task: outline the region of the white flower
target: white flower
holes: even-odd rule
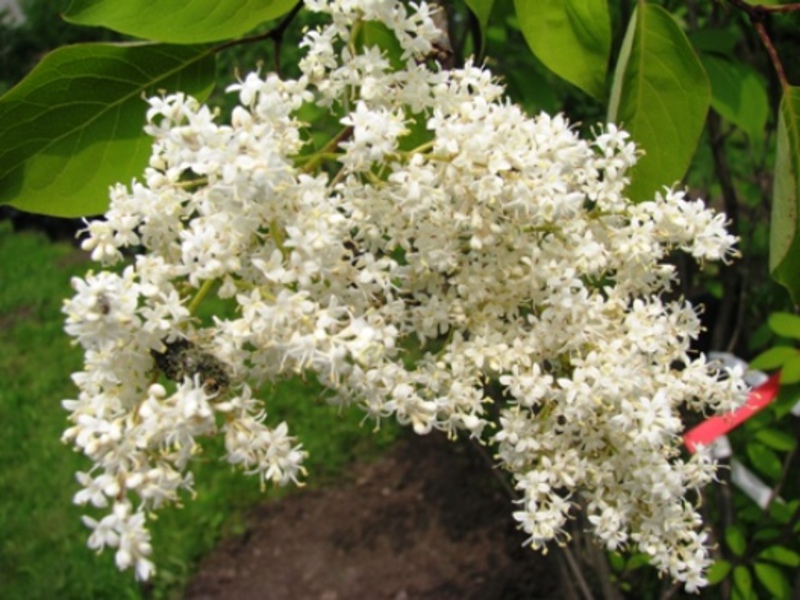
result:
[[[227,460],[265,483],[299,483],[306,454],[284,423],[269,424],[266,405],[251,390],[294,374],[310,374],[332,390],[334,403],[357,406],[377,422],[392,417],[423,435],[437,429],[453,437],[460,431],[495,446],[498,462],[509,473],[521,497],[514,515],[534,548],[567,538],[565,526],[580,501],[597,536],[607,548],[634,546],[690,590],[702,585],[709,560],[699,518],[685,495],[713,478],[714,464],[705,459],[680,460],[681,410],[731,410],[744,400],[742,375],[688,354],[701,326],[691,304],[664,300],[677,275],[665,258],[678,249],[702,262],[731,258],[735,241],[725,230],[725,217],[669,188],[636,205],[624,195],[638,153],[627,133],[609,124],[584,141],[563,115],[530,117],[503,98],[504,88],[488,70],[469,62],[461,69],[441,70],[427,59],[441,36],[428,5],[384,0],[308,0],[308,8],[330,15],[331,23],[305,33],[300,80],[251,73],[227,89],[239,95],[229,121],[182,93],[151,99],[147,117],[154,150],[142,180],[113,188],[107,217],[89,224],[85,248],[103,265],[121,261],[125,250],[136,246],[140,254],[121,274],[105,271],[74,280],[75,297],[65,302],[66,330],[85,350],[84,369],[72,376],[80,392],[63,403],[72,421],[64,436],[94,462],[73,500],[112,511],[98,521],[86,516],[91,548],[115,547],[117,564],[145,580],[154,571],[144,513],[178,501],[193,486],[192,464],[207,436],[224,435]],[[346,128],[323,147],[305,147],[309,126],[296,117],[300,108],[313,102]],[[403,65],[395,65],[376,47],[355,48],[352,30],[371,20],[382,23],[400,43]],[[195,310],[210,295],[227,307],[210,322],[198,320]],[[414,149],[408,134],[424,130],[428,137]]]

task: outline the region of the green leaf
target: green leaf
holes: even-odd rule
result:
[[[751,369],[762,370],[768,370],[780,368],[789,360],[799,355],[798,351],[795,347],[781,346],[776,346],[765,351],[754,358],[749,365]]]
[[[781,419],[791,412],[796,403],[800,401],[800,385],[796,384],[780,385],[777,397],[770,406],[770,411],[774,414],[777,419]]]
[[[742,40],[742,33],[741,29],[733,25],[723,28],[718,25],[703,29],[703,28],[689,32],[689,38],[694,48],[704,53],[712,53],[719,56],[728,57],[733,57],[737,46]]]
[[[780,600],[790,597],[790,585],[782,571],[777,567],[766,563],[756,562],[754,566],[755,575],[758,580],[771,594],[773,598]]]
[[[515,0],[515,6],[520,28],[534,55],[549,69],[562,78],[580,88],[595,98],[602,100],[605,96],[605,83],[611,46],[611,30],[607,0]]]
[[[211,92],[215,77],[214,60],[207,50],[199,47],[146,44],[85,44],[63,47],[51,53],[19,84],[0,99],[0,203],[9,203],[25,211],[68,217],[92,215],[104,212],[108,202],[108,188],[116,182],[127,182],[144,170],[151,152],[152,139],[143,132],[147,105],[141,96],[179,90],[203,99]]]
[[[795,304],[800,303],[800,236],[798,236],[798,202],[800,202],[800,87],[790,87],[785,90],[779,111],[776,158],[770,231],[770,250],[769,265],[771,276],[788,290]]]
[[[763,559],[768,560],[783,565],[794,568],[800,566],[800,554],[786,547],[778,545],[774,545],[762,551],[758,556]]]
[[[753,466],[762,474],[775,480],[780,478],[782,470],[782,464],[780,459],[774,451],[762,444],[757,442],[749,442],[746,446],[747,454]]]
[[[625,558],[618,552],[608,552],[607,555],[609,564],[613,570],[617,573],[622,572],[625,567]]]
[[[297,0],[72,0],[64,16],[67,21],[81,25],[100,26],[122,33],[145,39],[178,44],[195,44],[239,37],[263,22],[278,18],[288,12],[297,4]]]
[[[635,570],[643,566],[650,564],[648,555],[644,553],[633,553],[630,557],[626,565],[626,570],[631,571]]]
[[[716,585],[725,579],[731,571],[732,566],[730,562],[723,560],[718,560],[708,570],[706,576],[710,585]]]
[[[725,530],[725,540],[728,547],[735,556],[740,557],[744,554],[747,544],[743,529],[739,526],[735,525],[730,525]]]
[[[358,30],[354,41],[358,50],[366,48],[375,47],[379,48],[389,61],[393,69],[398,70],[403,68],[405,64],[401,57],[403,52],[402,48],[395,34],[383,23],[376,21],[365,21]]]
[[[800,382],[800,355],[789,358],[782,366],[780,377],[780,382],[783,384],[790,384]]]
[[[800,316],[791,313],[781,312],[771,313],[768,319],[769,326],[773,331],[779,335],[796,339],[800,339]]]
[[[769,506],[769,517],[781,525],[787,525],[791,520],[794,514],[794,510],[793,507],[784,503],[776,501],[771,503]]]
[[[609,107],[608,119],[626,129],[645,154],[633,169],[628,194],[635,202],[647,199],[663,186],[675,184],[684,176],[704,126],[711,96],[710,88],[706,74],[685,35],[669,13],[657,5],[640,3],[634,11],[622,47],[615,72]]]
[[[735,62],[712,54],[703,53],[700,58],[710,81],[712,93],[711,102],[712,108],[725,119],[746,132],[751,139],[755,141],[763,139],[765,127],[769,114],[769,105],[765,82],[758,72],[739,61]]]
[[[753,534],[753,539],[759,541],[768,541],[773,540],[781,536],[783,532],[782,529],[777,528],[773,527],[765,527],[759,529]]]
[[[733,575],[734,585],[741,594],[748,595],[752,589],[752,577],[749,571],[745,566],[739,565],[733,569]]]
[[[492,10],[494,4],[494,0],[465,0],[467,5],[477,19],[480,28],[481,36],[481,54],[485,46],[486,34],[489,20]]]
[[[769,428],[758,430],[755,435],[756,439],[765,445],[775,450],[786,452],[793,450],[797,444],[795,437],[777,429]]]

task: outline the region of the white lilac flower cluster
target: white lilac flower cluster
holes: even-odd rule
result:
[[[572,511],[582,507],[605,548],[638,547],[660,569],[696,590],[709,563],[699,516],[687,494],[712,479],[715,465],[703,457],[681,458],[679,409],[729,411],[743,399],[740,373],[725,376],[688,348],[701,326],[689,302],[664,299],[677,274],[666,257],[680,249],[702,262],[726,259],[735,240],[725,232],[723,216],[671,189],[635,205],[624,194],[637,153],[627,134],[611,125],[584,141],[562,116],[529,116],[503,98],[503,88],[485,68],[442,69],[433,58],[442,35],[425,4],[406,6],[395,0],[312,0],[307,7],[330,15],[333,23],[307,32],[299,80],[253,73],[229,88],[240,95],[229,124],[218,124],[215,112],[182,94],[150,99],[147,130],[154,138],[152,158],[142,181],[113,189],[106,219],[90,222],[84,248],[107,267],[135,252],[133,264],[74,280],[75,297],[65,303],[66,329],[85,350],[85,369],[73,376],[80,396],[64,402],[73,424],[63,436],[94,461],[74,501],[110,510],[100,521],[85,516],[92,548],[115,547],[117,564],[146,580],[153,571],[146,516],[192,487],[191,465],[202,436],[224,435],[228,461],[268,482],[298,482],[305,453],[283,423],[271,427],[254,390],[282,378],[313,372],[342,405],[356,405],[377,421],[392,417],[423,435],[431,431],[462,432],[496,446],[498,461],[512,476],[521,496],[516,517],[534,549],[567,537],[564,526]],[[311,102],[339,116],[342,132],[315,153],[297,110]],[[358,30],[376,20],[395,34],[402,52],[400,69],[378,48],[359,44]],[[195,316],[196,305],[209,293],[236,305],[234,316],[203,324]],[[412,342],[423,351],[410,366],[407,352]],[[427,135],[415,149],[410,142],[414,129]],[[503,397],[489,398],[490,381]]]

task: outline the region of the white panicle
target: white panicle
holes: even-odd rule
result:
[[[153,154],[140,182],[113,188],[107,218],[90,223],[84,246],[100,264],[115,264],[134,249],[138,258],[121,272],[102,271],[74,280],[75,296],[65,303],[66,330],[85,349],[85,368],[73,376],[80,393],[64,403],[73,423],[63,436],[92,459],[74,501],[111,511],[99,521],[86,517],[92,548],[114,547],[119,568],[133,567],[142,580],[154,572],[145,515],[192,490],[191,466],[205,436],[224,435],[228,461],[265,482],[298,483],[305,453],[283,423],[268,425],[268,407],[256,396],[260,385],[297,374],[314,373],[342,405],[356,405],[377,421],[391,417],[423,434],[435,429],[454,435],[461,431],[492,444],[521,496],[514,515],[534,549],[566,537],[566,520],[582,508],[606,548],[636,547],[660,569],[696,590],[710,561],[698,514],[687,495],[713,478],[714,466],[700,457],[681,457],[679,409],[728,411],[744,399],[740,372],[725,373],[688,350],[701,328],[692,305],[667,295],[677,275],[666,257],[680,249],[702,262],[730,258],[735,240],[724,229],[724,217],[667,187],[648,202],[633,204],[624,194],[637,153],[627,134],[611,124],[584,141],[562,115],[529,116],[503,98],[503,88],[489,71],[473,64],[447,71],[433,61],[439,31],[426,4],[406,6],[394,0],[315,0],[306,6],[329,14],[331,23],[306,33],[299,80],[252,73],[228,89],[240,97],[229,124],[219,123],[216,112],[181,94],[150,99],[147,130],[154,138]],[[302,144],[307,135],[295,112],[308,102],[345,111],[341,133],[316,154]],[[402,69],[377,47],[359,47],[352,30],[370,20],[380,21],[398,37]],[[206,295],[216,294],[236,310],[204,325],[192,315]],[[409,368],[400,350],[414,341],[422,345],[419,359]],[[489,402],[500,402],[498,423],[489,428]],[[491,381],[500,394],[485,395]]]

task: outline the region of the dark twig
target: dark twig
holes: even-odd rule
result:
[[[575,594],[575,583],[580,590],[584,600],[595,600],[591,590],[582,573],[579,565],[569,547],[561,546],[558,559],[562,570],[570,571],[571,579],[563,578],[565,590],[568,594]],[[496,468],[496,464],[487,451],[485,447],[470,437],[469,443],[471,447],[483,460],[495,476],[505,492],[513,502],[516,498],[516,492],[502,472]]]
[[[800,11],[800,3],[789,3],[781,5],[753,5],[742,2],[742,0],[729,0],[735,5],[749,14],[747,15],[755,14],[753,15],[761,16],[767,13],[788,13]],[[740,5],[742,3],[744,7]]]
[[[766,49],[777,75],[779,82],[785,92],[789,87],[789,83],[786,77],[784,68],[775,48],[763,24],[771,13],[787,13],[800,11],[800,3],[796,3],[772,6],[758,5],[753,5],[749,4],[743,0],[728,0],[731,4],[749,16],[751,23],[758,33],[760,38]]]
[[[790,452],[788,452],[783,462],[781,474],[780,478],[770,492],[770,495],[767,502],[767,508],[779,495],[786,482],[790,469],[791,464],[798,451],[798,446],[796,445]]]
[[[731,171],[725,151],[725,141],[721,131],[721,123],[718,115],[712,111],[708,114],[709,141],[711,148],[716,179],[720,183],[726,216],[729,220],[729,231],[734,235],[739,236],[739,203]],[[721,270],[723,288],[723,293],[717,319],[713,325],[711,349],[718,350],[729,348],[731,341],[728,337],[731,330],[731,324],[736,313],[736,305],[739,300],[739,279],[737,271],[731,265],[724,265]]]
[[[303,7],[303,1],[300,0],[286,16],[280,21],[278,25],[265,33],[230,41],[217,46],[213,50],[214,53],[239,45],[255,43],[272,39],[275,45],[275,59],[276,63],[275,68],[276,72],[280,73],[280,48],[284,34],[293,20]]]

